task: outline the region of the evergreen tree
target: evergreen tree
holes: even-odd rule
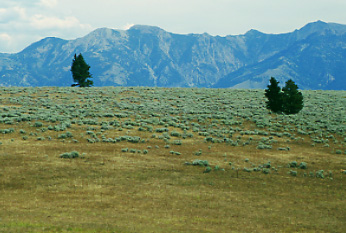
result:
[[[71,85],[74,86],[85,87],[89,87],[93,85],[93,81],[88,78],[92,78],[92,77],[89,71],[90,67],[85,61],[81,53],[77,57],[76,53],[72,62],[71,70],[73,78],[73,81],[76,83]]]
[[[265,90],[265,96],[266,96],[268,100],[266,103],[266,107],[272,111],[276,113],[282,112],[283,108],[283,96],[281,90],[281,89],[279,86],[279,82],[273,77],[271,77],[270,81],[270,85],[266,86],[269,88]]]
[[[283,92],[283,112],[286,114],[295,114],[299,112],[303,107],[303,97],[302,93],[298,91],[298,87],[295,83],[295,82],[290,79],[286,83],[285,88],[284,86],[282,90]]]
[[[303,97],[302,93],[298,91],[298,86],[291,79],[287,81],[285,87],[281,88],[279,87],[279,83],[273,76],[270,80],[270,85],[268,85],[268,89],[265,90],[265,95],[268,100],[266,103],[266,107],[272,111],[276,113],[295,114],[299,112],[303,107]]]

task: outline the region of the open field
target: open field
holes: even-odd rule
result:
[[[0,88],[0,232],[346,232],[346,123],[346,91],[303,91],[306,106],[299,114],[291,116],[272,114],[264,108],[264,90],[249,90],[162,88],[125,88],[121,87],[87,88]]]

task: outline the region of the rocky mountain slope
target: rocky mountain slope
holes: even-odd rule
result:
[[[180,87],[265,88],[271,75],[276,77],[282,84],[291,77],[301,89],[346,89],[346,25],[335,24],[318,21],[307,25],[300,29],[290,33],[280,34],[265,34],[255,30],[251,30],[243,35],[221,37],[204,34],[194,34],[182,35],[167,32],[157,27],[136,25],[126,31],[103,28],[94,31],[84,37],[73,40],[64,40],[57,38],[46,38],[31,45],[19,53],[13,54],[0,54],[0,86],[69,86],[73,83],[70,68],[74,53],[82,53],[85,59],[90,66],[95,86],[145,86]]]

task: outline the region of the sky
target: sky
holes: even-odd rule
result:
[[[51,36],[66,39],[75,39],[86,35],[95,29],[104,27],[125,30],[136,24],[157,26],[169,32],[182,34],[195,33],[206,33],[223,36],[244,34],[251,29],[255,29],[265,33],[271,33],[276,34],[290,32],[300,28],[310,22],[320,20],[327,22],[346,24],[346,0],[340,0],[91,0],[0,0],[0,53],[16,53],[38,40]]]

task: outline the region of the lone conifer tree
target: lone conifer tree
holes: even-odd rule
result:
[[[279,82],[273,77],[271,77],[270,81],[270,85],[266,86],[269,88],[265,90],[265,96],[266,96],[268,100],[266,103],[266,107],[272,111],[276,113],[282,112],[283,108],[283,96],[281,90],[281,89],[279,86]]]
[[[81,53],[77,57],[76,53],[72,62],[71,70],[74,82],[76,83],[71,85],[71,86],[88,87],[92,86],[93,85],[93,81],[88,78],[92,78],[92,77],[89,71],[90,67],[85,61]]]
[[[289,79],[286,83],[285,88],[284,86],[282,90],[283,92],[283,104],[284,102],[283,108],[283,112],[286,114],[295,114],[299,112],[303,107],[303,97],[302,93],[298,91],[298,87],[293,80]]]

